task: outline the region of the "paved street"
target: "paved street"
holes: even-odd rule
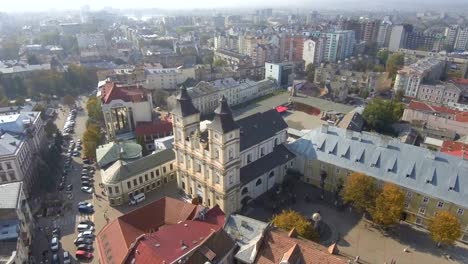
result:
[[[320,193],[318,189],[298,181],[294,185],[294,192],[297,196],[297,203],[283,206],[282,209],[290,208],[300,212],[307,217],[311,217],[313,213],[320,211],[322,219],[331,230],[333,235],[321,244],[328,246],[340,238],[338,245],[340,252],[351,257],[360,256],[361,263],[389,263],[393,259],[398,264],[420,264],[468,263],[468,246],[457,242],[455,247],[443,248],[437,248],[426,233],[406,224],[401,225],[386,234],[374,228],[366,221],[361,219],[360,215],[347,209],[339,210],[333,206],[333,194],[327,194],[324,201],[320,200]],[[245,215],[264,221],[270,221],[273,215],[272,210],[267,208],[271,198],[265,196],[260,199],[252,202],[245,211]],[[305,194],[309,195],[311,202],[305,202]],[[410,251],[407,253],[402,250],[406,248]],[[447,259],[446,255],[450,255],[452,260]]]

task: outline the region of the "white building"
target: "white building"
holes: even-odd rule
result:
[[[468,26],[467,28],[461,29],[458,32],[454,47],[454,50],[461,51],[465,51],[468,47]]]
[[[265,63],[265,79],[270,79],[274,80],[279,87],[286,87],[292,85],[292,84],[294,77],[294,64],[285,62],[283,63]]]
[[[145,88],[150,89],[174,89],[184,82],[190,78],[195,79],[195,68],[189,68],[180,67],[176,68],[168,68],[164,69],[150,68],[145,69],[145,73],[146,79],[145,84]]]
[[[406,37],[406,33],[405,26],[403,25],[393,25],[390,36],[388,50],[392,52],[397,52],[400,48],[404,48],[405,47]]]
[[[307,69],[307,65],[311,64],[318,65],[322,62],[325,50],[325,45],[326,41],[325,38],[318,38],[314,39],[308,39],[304,41],[303,54],[303,59],[305,62],[305,66]]]
[[[405,96],[412,97],[417,97],[418,91],[420,86],[423,81],[435,81],[439,80],[442,74],[445,69],[445,62],[441,60],[433,58],[424,58],[408,66],[405,66],[403,69],[399,70],[395,80],[394,87],[394,91],[403,90],[405,91]]]
[[[0,262],[6,264],[11,264],[30,263],[29,257],[32,240],[32,233],[34,228],[32,215],[23,192],[23,183],[21,181],[13,183],[0,184],[0,249]]]
[[[262,113],[258,113],[235,122],[225,97],[221,97],[212,122],[208,125],[206,130],[201,130],[200,123],[200,112],[195,108],[187,91],[182,88],[181,92],[177,97],[176,107],[172,111],[174,130],[174,149],[176,156],[177,181],[179,189],[191,197],[198,198],[199,202],[205,206],[210,207],[217,205],[228,215],[239,210],[245,204],[283,182],[287,169],[293,166],[294,155],[283,144],[287,139],[287,125],[275,109]]]
[[[446,39],[446,44],[447,48],[451,50],[454,48],[458,34],[459,30],[459,26],[457,25],[451,25],[448,27],[446,27],[444,35]]]
[[[382,21],[382,22],[379,26],[377,37],[377,40],[376,40],[378,47],[386,47],[389,45],[391,33],[392,31],[392,23],[388,21]]]
[[[40,116],[40,112],[25,112],[21,113],[13,113],[0,115],[0,184],[2,184],[19,181],[23,181],[26,194],[29,194],[34,185],[37,184],[37,173],[35,172],[36,162],[35,156],[39,154],[40,151],[46,143],[45,139],[44,124]]]

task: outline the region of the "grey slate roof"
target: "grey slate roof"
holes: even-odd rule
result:
[[[435,153],[427,149],[402,143],[398,140],[367,132],[359,133],[335,127],[322,126],[322,128],[313,130],[303,137],[290,144],[289,149],[298,155],[310,160],[317,160],[353,171],[361,172],[380,180],[393,183],[414,191],[467,208],[468,200],[468,161],[458,157],[439,152]]]
[[[103,178],[103,182],[110,184],[115,184],[125,180],[138,174],[145,171],[171,161],[175,159],[175,152],[171,149],[167,149],[169,150],[165,150],[151,154],[147,156],[134,161],[128,163],[120,160],[116,162],[106,170]]]
[[[222,95],[217,108],[214,110],[215,115],[212,122],[209,126],[210,127],[216,131],[223,133],[227,133],[231,131],[235,130],[239,128],[239,125],[234,121],[232,113],[230,108],[224,95]]]
[[[179,94],[176,98],[176,105],[174,109],[173,108],[173,113],[182,117],[184,117],[199,113],[199,110],[195,108],[195,107],[192,102],[192,100],[187,91],[185,87],[182,86]]]
[[[290,151],[283,145],[279,145],[274,148],[273,152],[272,152],[257,160],[245,166],[240,169],[240,180],[243,185],[248,183],[263,174],[269,171],[278,166],[286,163],[296,157],[295,154]]]
[[[11,155],[15,154],[18,148],[21,144],[23,140],[21,136],[17,135],[15,136],[8,133],[4,133],[4,134],[0,136],[0,155]]]
[[[255,252],[257,243],[262,239],[264,233],[266,228],[268,227],[268,223],[262,222],[242,215],[234,214],[228,217],[225,222],[224,228],[227,233],[238,243],[239,249],[235,255],[234,254],[235,258],[240,260],[246,263],[254,263],[256,256]]]
[[[240,149],[241,151],[249,148],[265,140],[274,136],[278,132],[289,127],[281,116],[274,108],[270,110],[262,113],[258,113],[248,116],[237,121],[237,123],[240,127],[241,134],[240,139]]]
[[[0,209],[16,209],[19,201],[22,186],[22,182],[12,182],[14,183],[1,184],[0,187]]]

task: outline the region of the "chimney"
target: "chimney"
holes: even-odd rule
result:
[[[328,247],[328,252],[333,255],[335,255],[339,253],[339,250],[336,243],[334,243]]]
[[[292,238],[296,238],[297,236],[297,232],[295,228],[293,227],[288,234],[288,237]]]

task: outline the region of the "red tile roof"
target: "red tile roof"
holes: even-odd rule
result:
[[[455,120],[459,122],[467,122],[468,124],[468,112],[460,112],[455,115]]]
[[[121,216],[108,224],[99,233],[96,240],[100,254],[100,263],[105,264],[118,263],[122,263],[126,256],[132,243],[134,243],[138,237],[146,233],[157,231],[163,226],[176,224],[182,221],[191,220],[198,216],[198,209],[196,205],[190,204],[170,197],[166,197],[136,209],[126,214]]]
[[[264,239],[257,255],[257,259],[255,263],[260,264],[277,264],[284,260],[292,260],[294,264],[297,259],[302,261],[299,263],[316,264],[343,264],[348,263],[346,258],[338,255],[332,255],[328,252],[326,247],[305,239],[288,237],[288,233],[277,229],[271,229],[266,231]]]
[[[170,135],[173,130],[172,126],[172,122],[165,120],[160,120],[156,122],[137,122],[135,130],[136,137],[137,136],[152,135],[161,134]]]
[[[449,80],[452,81],[454,83],[459,84],[468,85],[468,79],[460,78],[454,78]]]
[[[131,86],[127,85],[128,86],[119,86],[113,82],[107,82],[101,89],[101,94],[102,101],[105,105],[113,100],[121,99],[126,102],[140,102],[148,100],[148,95],[150,91],[139,86],[134,86],[136,85]]]
[[[442,152],[455,156],[463,157],[463,155],[467,156],[468,158],[468,144],[467,144],[460,142],[451,141],[447,140],[448,141],[444,141],[440,150]]]
[[[409,105],[408,106],[409,109],[426,112],[437,112],[455,115],[456,114],[460,112],[460,111],[455,110],[448,108],[440,106],[432,105],[423,102],[415,101],[411,101]]]

